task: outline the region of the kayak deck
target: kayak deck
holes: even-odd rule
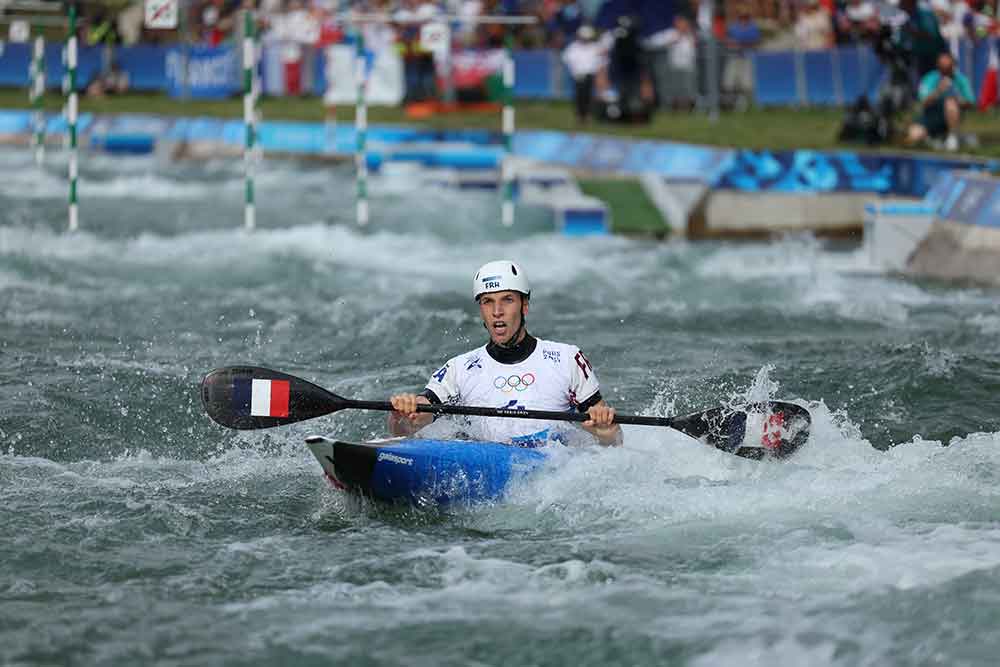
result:
[[[392,438],[359,443],[311,435],[306,442],[330,481],[337,487],[376,499],[421,505],[488,500],[502,497],[511,481],[537,470],[548,458],[546,451],[496,442],[418,438]],[[758,410],[746,412],[721,407],[673,419],[673,428],[709,446],[739,457],[757,460],[787,458],[809,438],[810,415],[807,409],[790,403],[747,405]],[[763,409],[774,405],[780,405],[780,409]]]
[[[500,498],[513,479],[525,476],[542,465],[548,457],[543,451],[494,442],[408,438],[396,438],[358,443],[311,435],[305,442],[323,468],[325,474],[335,486],[380,500],[416,504],[449,504],[457,501],[472,502]]]

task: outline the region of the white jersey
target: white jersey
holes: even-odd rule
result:
[[[579,80],[588,75],[593,75],[607,65],[607,55],[605,47],[600,43],[577,40],[570,43],[563,52],[562,59],[575,80]]]
[[[572,412],[599,401],[599,382],[589,361],[576,346],[538,339],[535,349],[525,360],[511,364],[500,363],[491,357],[484,346],[453,358],[431,376],[426,389],[443,403],[514,409]],[[469,435],[487,440],[508,441],[529,446],[541,444],[567,430],[567,423],[536,420],[501,418],[468,418]]]

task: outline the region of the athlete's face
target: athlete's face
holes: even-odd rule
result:
[[[494,343],[505,345],[514,342],[513,337],[518,331],[523,317],[527,314],[528,304],[520,293],[508,290],[483,294],[478,301],[482,320]]]

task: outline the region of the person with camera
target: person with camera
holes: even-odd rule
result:
[[[955,67],[954,59],[948,51],[938,55],[936,68],[924,75],[919,84],[918,97],[921,113],[908,130],[907,143],[914,144],[928,138],[939,141],[944,137],[944,148],[949,151],[955,151],[959,148],[958,131],[961,120],[962,109],[973,105],[975,100],[969,80]]]

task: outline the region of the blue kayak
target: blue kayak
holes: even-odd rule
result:
[[[547,458],[547,451],[498,442],[420,438],[395,438],[356,443],[312,435],[305,440],[331,482],[340,488],[380,500],[422,505],[489,500],[501,498],[513,480],[523,477],[542,466]],[[811,419],[807,409],[791,403],[768,402],[767,409],[748,413],[723,406],[685,416],[671,418],[671,428],[714,448],[739,457],[755,460],[780,460],[792,454],[808,439]]]
[[[548,459],[544,451],[495,442],[480,441],[395,438],[358,443],[337,440],[320,436],[310,436],[306,443],[321,465],[328,479],[337,487],[379,500],[418,505],[492,500],[502,497],[511,482],[539,468]]]

